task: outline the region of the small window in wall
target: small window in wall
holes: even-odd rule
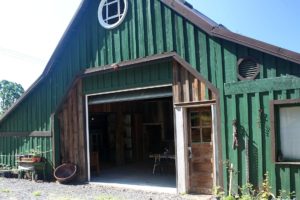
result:
[[[300,162],[300,103],[300,99],[298,100],[272,101],[271,105],[271,117],[272,135],[275,142],[274,147],[274,158],[276,162]]]
[[[246,57],[239,59],[237,66],[238,72],[238,78],[241,80],[254,80],[257,76],[258,75],[260,70],[260,66],[256,60],[254,58],[250,57]]]
[[[128,7],[128,3],[127,0],[101,0],[98,10],[98,18],[100,25],[107,29],[112,29],[116,27],[122,23],[125,18],[127,11]]]
[[[190,123],[191,139],[192,143],[209,143],[211,142],[212,124],[211,115],[211,111],[208,109],[202,110],[198,109],[200,110],[191,110],[190,113]]]

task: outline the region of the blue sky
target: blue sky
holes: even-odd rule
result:
[[[24,1],[20,0],[0,0],[0,23],[1,27],[0,36],[0,80],[4,79],[22,84],[25,90],[40,76],[56,46],[66,28],[79,5],[82,0],[28,0]],[[188,0],[195,8],[216,22],[224,25],[232,31],[247,36],[300,53],[300,0],[200,0]]]
[[[223,0],[188,0],[195,8],[218,23],[222,24],[234,32],[253,38],[300,53],[300,0]]]

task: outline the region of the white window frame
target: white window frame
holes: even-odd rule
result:
[[[283,157],[283,159],[292,160],[300,160],[300,132],[299,134],[300,126],[300,106],[284,106],[279,108],[280,127],[279,129],[280,135],[279,133],[281,150]]]
[[[298,111],[300,107],[300,99],[295,99],[291,100],[274,100],[270,102],[270,114],[272,141],[272,153],[273,161],[277,164],[291,164],[300,165],[300,158],[293,158],[291,149],[283,149],[291,146],[292,149],[293,144],[287,145],[289,142],[289,137],[284,142],[285,138],[283,137],[288,137],[288,133],[294,129],[298,129],[295,126],[295,122],[293,125],[293,120],[289,119],[288,120],[289,116],[287,112],[296,107]],[[297,113],[291,112],[291,117],[300,118]],[[290,129],[287,133],[286,128],[288,123],[292,123],[289,125]],[[293,133],[291,132],[291,135],[295,134],[295,132]],[[294,140],[297,139],[293,137]]]
[[[107,0],[101,0],[101,1],[98,8],[98,20],[101,26],[107,29],[112,29],[116,27],[121,24],[124,20],[126,16],[128,9],[128,1],[126,0],[115,0],[111,2],[107,3]],[[110,16],[109,15],[109,6],[113,4],[118,4],[118,12],[116,15]],[[108,24],[107,21],[115,18],[119,18],[119,19],[116,23],[112,24]],[[124,3],[124,12],[122,13],[120,13],[120,1],[123,1]],[[106,17],[104,20],[103,17],[103,9],[106,9]]]

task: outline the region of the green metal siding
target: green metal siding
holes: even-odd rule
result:
[[[59,57],[52,63],[52,67],[46,79],[36,87],[31,94],[0,126],[0,131],[29,130],[49,130],[50,113],[54,111],[76,74],[85,68],[102,66],[126,60],[133,60],[137,58],[165,52],[175,51],[186,60],[205,77],[219,89],[221,97],[221,122],[223,154],[223,160],[230,160],[239,172],[234,179],[235,183],[241,185],[246,183],[246,152],[244,146],[245,137],[249,140],[250,168],[250,181],[256,185],[262,184],[263,175],[267,170],[270,174],[273,190],[280,189],[295,190],[300,199],[300,166],[275,166],[271,160],[269,105],[269,101],[273,99],[287,99],[300,97],[299,85],[281,90],[264,91],[262,87],[258,92],[255,88],[233,94],[227,91],[228,85],[223,83],[230,83],[231,90],[238,83],[236,72],[236,65],[239,58],[245,56],[253,56],[260,62],[261,68],[258,80],[279,77],[286,75],[300,76],[300,66],[298,65],[234,43],[211,37],[157,0],[129,0],[129,10],[125,20],[118,28],[111,30],[104,30],[97,21],[97,10],[99,1],[85,1],[83,8],[83,14],[78,16],[73,28],[67,35],[59,52]],[[119,82],[128,82],[127,87],[142,85],[142,81],[132,80],[136,77],[122,71],[85,79],[85,92],[104,91],[120,88]],[[232,150],[232,122],[236,118],[240,124],[239,131],[245,136],[240,139],[241,147],[237,150]],[[264,123],[259,125],[260,115],[259,110],[263,110]],[[224,166],[224,184],[227,188],[227,173]],[[133,69],[137,73],[146,74],[142,69]],[[283,85],[286,82],[281,80]]]
[[[48,168],[48,170],[51,170],[50,165],[52,165],[51,161],[52,159],[52,146],[50,138],[46,137],[0,137],[0,164],[3,164],[11,166],[15,166],[16,164],[16,157],[15,155],[19,154],[23,154],[30,153],[31,149],[35,149],[39,147],[42,153],[43,157],[45,157],[49,163]]]
[[[46,95],[47,91],[42,84],[40,88],[36,88],[36,90],[26,99],[21,103],[11,115],[0,124],[0,132],[22,132],[41,131],[45,131],[50,129],[50,121],[49,117],[50,113],[50,107],[49,102]],[[51,170],[52,160],[52,144],[51,137],[0,137],[0,164],[3,164],[12,166],[16,166],[16,159],[15,155],[20,154],[29,153],[31,149],[35,149],[39,148],[43,152],[47,152],[42,155],[48,160],[48,170]]]

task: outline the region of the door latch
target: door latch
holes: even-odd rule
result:
[[[188,155],[189,159],[192,159],[192,147],[188,147],[189,157]]]

